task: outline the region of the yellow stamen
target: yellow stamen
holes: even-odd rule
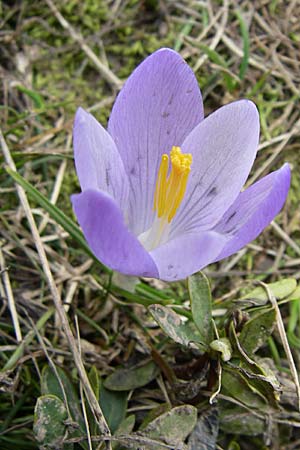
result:
[[[184,197],[186,189],[189,174],[191,169],[192,159],[192,154],[182,154],[180,147],[173,146],[170,153],[171,165],[171,171],[168,177],[169,158],[167,154],[163,154],[157,178],[156,187],[154,197],[154,209],[157,213],[158,218],[164,218],[170,223],[177,211]]]
[[[155,195],[154,206],[157,211],[158,217],[161,217],[166,199],[166,194],[167,178],[169,162],[169,158],[167,154],[163,154],[162,156],[161,163],[158,175],[156,188]]]

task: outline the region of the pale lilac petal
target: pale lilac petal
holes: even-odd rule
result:
[[[159,278],[168,281],[173,281],[183,279],[192,274],[200,270],[215,260],[220,251],[224,246],[228,238],[227,237],[213,231],[208,232],[187,234],[170,241],[163,245],[151,251],[150,253],[158,269]]]
[[[169,153],[173,145],[180,146],[188,134],[203,118],[203,108],[201,95],[198,84],[193,72],[179,54],[169,49],[161,49],[151,55],[140,65],[136,69],[128,79],[116,100],[109,121],[108,130],[115,142],[122,158],[131,185],[130,204],[130,212],[135,226],[134,231],[137,235],[148,229],[152,222],[154,216],[153,207],[153,199],[157,173],[163,153]]]
[[[188,135],[182,146],[182,151],[193,154],[193,161],[187,189],[183,202],[174,219],[172,230],[172,237],[184,232],[207,230],[214,226],[237,197],[241,190],[248,176],[256,155],[259,138],[259,118],[257,108],[251,101],[241,100],[227,105],[219,109],[204,120]]]
[[[124,274],[131,275],[153,277],[158,277],[156,265],[151,257],[133,234],[125,226],[122,214],[117,204],[109,195],[104,192],[89,189],[77,195],[72,196],[73,207],[79,223],[82,229],[86,239],[91,249],[97,258],[105,265]]]
[[[101,126],[93,116],[79,107],[75,117],[73,135],[75,164],[82,191],[89,189],[99,189],[109,193],[124,210],[127,206],[128,199],[129,185],[122,161],[115,144],[109,133]]]
[[[219,260],[229,256],[237,251],[256,238],[262,231],[274,218],[280,211],[286,199],[290,184],[290,177],[291,177],[289,165],[285,164],[282,168],[268,175],[241,193],[214,229],[216,232],[232,237],[218,256],[216,260]]]

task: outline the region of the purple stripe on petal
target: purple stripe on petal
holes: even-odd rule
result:
[[[231,236],[230,240],[225,246],[216,259],[216,261],[220,260],[231,255],[239,250],[258,236],[267,225],[271,222],[281,209],[286,199],[289,190],[291,174],[289,164],[284,164],[282,168],[269,174],[241,193],[233,204],[224,215],[222,219],[214,229],[218,233]]]
[[[86,239],[91,249],[97,258],[103,263],[113,269],[127,275],[132,275],[150,277],[158,277],[158,272],[155,264],[153,260],[133,234],[126,228],[121,211],[115,201],[105,192],[93,190],[86,190],[80,194],[71,196],[73,207],[79,223],[82,229]]]
[[[163,245],[151,251],[150,254],[155,262],[159,273],[159,278],[168,281],[173,281],[183,279],[192,274],[200,270],[212,262],[217,256],[226,243],[227,237],[212,231],[195,234],[187,234],[170,241]]]
[[[193,72],[179,54],[169,49],[161,49],[151,55],[137,67],[128,79],[116,100],[109,121],[108,129],[118,148],[128,175],[131,187],[130,202],[131,214],[134,224],[134,231],[137,236],[150,227],[154,217],[153,206],[153,199],[156,180],[162,153],[169,153],[173,145],[180,146],[189,133],[203,118],[203,108],[202,99],[198,84]]]
[[[125,172],[123,164],[115,144],[109,133],[99,124],[93,116],[79,107],[75,117],[73,135],[75,164],[82,191],[89,189],[99,189],[109,193],[121,207],[122,206],[123,212],[127,207],[129,187],[127,176]]]
[[[256,155],[259,137],[259,118],[257,108],[250,100],[240,100],[222,107],[206,118],[188,135],[182,146],[182,151],[193,155],[193,161],[187,189],[183,202],[174,220],[171,237],[175,236],[183,232],[199,231],[209,229],[217,223],[225,212],[238,196],[248,176]]]

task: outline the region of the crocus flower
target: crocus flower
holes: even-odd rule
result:
[[[288,164],[266,176],[241,193],[255,158],[259,140],[259,116],[255,105],[249,100],[236,101],[220,108],[204,119],[202,97],[194,74],[178,53],[169,49],[160,49],[144,60],[130,76],[117,97],[110,116],[107,132],[89,113],[79,108],[76,114],[74,128],[74,141],[75,163],[82,192],[72,196],[73,207],[89,246],[99,260],[111,268],[124,274],[158,278],[169,281],[185,278],[206,266],[236,252],[256,237],[266,227],[282,208],[288,192],[290,181],[290,170]]]

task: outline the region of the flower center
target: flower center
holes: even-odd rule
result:
[[[157,213],[157,217],[167,219],[168,223],[170,223],[177,211],[183,199],[186,189],[189,174],[191,169],[192,159],[192,154],[182,154],[180,147],[173,146],[170,153],[171,165],[171,170],[168,177],[169,162],[169,158],[167,154],[163,154],[162,157],[157,179],[154,197],[154,209]]]
[[[153,249],[167,241],[170,230],[170,223],[174,217],[185,195],[187,184],[192,162],[192,154],[182,154],[180,147],[173,146],[170,154],[171,168],[169,173],[169,157],[166,153],[162,155],[160,167],[158,173],[155,190],[153,208],[157,215],[151,227],[139,236],[140,241],[148,251]]]

